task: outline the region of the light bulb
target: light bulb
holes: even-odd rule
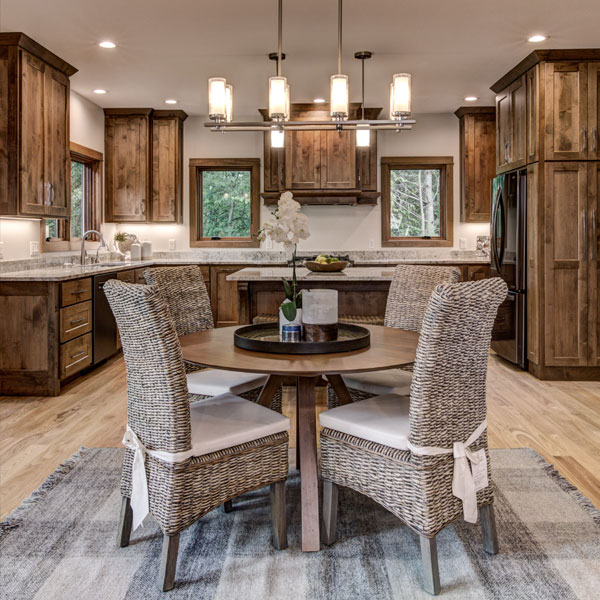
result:
[[[216,77],[208,79],[209,107],[209,118],[217,120],[226,119],[226,79]]]
[[[284,120],[286,113],[286,97],[287,79],[284,77],[271,77],[269,80],[269,115],[271,119],[278,120]]]
[[[271,148],[284,148],[284,131],[279,129],[271,129]]]
[[[347,119],[349,110],[348,89],[348,79],[347,75],[337,74],[330,77],[330,114],[335,119]]]

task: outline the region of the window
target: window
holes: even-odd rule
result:
[[[222,246],[237,247],[259,247],[257,238],[259,221],[259,159],[190,159],[190,247]]]
[[[399,157],[397,158],[381,158],[382,196],[382,246],[453,246],[453,205],[452,201],[453,181],[453,157]]]

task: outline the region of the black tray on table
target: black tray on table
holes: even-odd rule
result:
[[[358,325],[343,323],[338,323],[338,340],[315,342],[306,341],[290,342],[281,342],[279,336],[279,323],[275,323],[257,324],[240,327],[234,333],[234,342],[235,346],[252,351],[281,354],[319,354],[345,352],[361,349],[370,346],[370,333],[368,329]]]

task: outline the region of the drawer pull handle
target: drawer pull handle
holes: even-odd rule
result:
[[[85,292],[85,289],[80,289],[70,292],[74,295],[78,295],[81,294]]]
[[[86,354],[86,352],[87,351],[83,350],[79,352],[74,354],[75,355],[70,355],[70,359],[74,359]]]
[[[83,318],[74,319],[70,321],[71,326],[72,325],[75,325],[82,322],[86,321],[86,319],[82,317]]]

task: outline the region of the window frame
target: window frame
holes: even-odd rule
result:
[[[83,171],[90,197],[89,202],[90,206],[85,215],[85,219],[82,225],[85,231],[91,229],[99,230],[102,221],[102,175],[103,157],[102,153],[74,142],[70,142],[69,164],[73,161],[81,163],[88,167]],[[42,252],[70,251],[72,242],[79,242],[82,237],[70,237],[70,210],[71,206],[69,197],[69,217],[64,219],[57,219],[60,238],[50,241],[46,241],[46,219],[42,219],[40,223],[40,248]],[[87,241],[98,241],[97,236],[93,234]],[[71,182],[69,178],[68,185],[68,193],[71,194]]]
[[[227,247],[248,248],[260,247],[258,236],[260,221],[260,200],[259,196],[260,180],[260,158],[212,158],[208,159],[192,158],[189,162],[189,195],[190,233],[190,247],[194,248],[201,247]],[[201,237],[202,229],[202,200],[199,195],[201,188],[199,184],[201,173],[205,171],[217,171],[215,170],[230,171],[234,170],[243,171],[250,171],[250,237],[230,237],[217,240]]]
[[[423,156],[419,157],[381,157],[382,223],[382,247],[453,247],[453,240],[454,209],[453,204],[453,178],[454,156]],[[395,237],[391,235],[391,198],[390,179],[392,170],[417,170],[415,169],[431,170],[440,169],[440,236],[427,239],[416,237]]]

